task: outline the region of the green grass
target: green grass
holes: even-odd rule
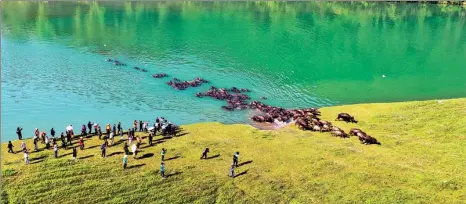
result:
[[[70,154],[55,160],[53,152],[46,150],[29,155],[31,159],[45,157],[25,166],[21,152],[15,155],[7,153],[6,142],[2,147],[2,167],[3,171],[2,202],[14,203],[244,203],[466,203],[466,99],[447,100],[382,104],[364,104],[322,108],[322,117],[347,131],[353,127],[358,127],[379,140],[383,145],[363,145],[354,137],[347,139],[336,138],[327,133],[303,132],[292,126],[273,131],[262,131],[246,125],[225,125],[218,123],[202,123],[183,126],[186,135],[170,139],[155,138],[164,142],[152,147],[144,148],[140,155],[154,153],[152,157],[135,160],[130,157],[129,165],[145,165],[123,171],[121,163],[122,154],[114,155],[102,160],[99,147],[78,151],[78,157],[95,156],[73,162]],[[235,170],[237,174],[246,171],[248,173],[233,179],[226,177],[235,151],[240,151],[240,162],[253,161]],[[167,158],[178,156],[180,157],[166,162],[167,173],[175,175],[163,180],[158,174],[161,147],[168,149]],[[351,113],[360,121],[357,125],[333,121],[339,111]],[[198,160],[204,147],[210,147],[212,155],[221,154],[216,159]],[[107,154],[122,152],[122,143],[108,149]],[[95,137],[86,141],[87,148],[102,142]],[[60,155],[69,154],[70,150],[59,150]],[[28,140],[28,148],[33,148],[32,141]],[[19,147],[19,141],[14,141],[15,146]]]

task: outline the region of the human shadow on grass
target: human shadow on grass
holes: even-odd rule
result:
[[[125,140],[118,140],[115,142],[114,143],[112,146],[115,146],[125,142]]]
[[[80,157],[77,159],[84,159],[94,157],[94,155],[88,155],[86,156]]]
[[[59,154],[59,158],[61,158],[72,154],[72,152],[68,153],[60,155]]]
[[[185,133],[176,134],[176,137],[179,137],[184,136],[190,134],[187,132],[183,132]]]
[[[95,146],[91,146],[85,149],[91,149],[101,146],[99,145],[93,145]]]
[[[40,163],[45,161],[45,159],[42,159],[38,160],[30,161],[29,164],[35,164]]]
[[[48,156],[43,155],[43,156],[38,157],[29,159],[30,162],[44,159]]]
[[[171,137],[164,137],[157,139],[153,140],[153,142],[163,141],[168,140],[173,138]]]
[[[153,157],[154,155],[154,153],[147,153],[145,154],[140,157],[139,158],[139,159],[143,159]]]
[[[114,155],[118,155],[124,153],[120,151],[116,152],[113,152],[106,156],[109,157]]]
[[[221,155],[219,154],[215,155],[209,157],[206,157],[207,161],[209,159],[213,159],[218,157]]]
[[[254,162],[252,160],[248,160],[250,161],[243,162],[238,165],[238,167],[248,164]]]
[[[184,172],[177,172],[173,173],[166,175],[166,179],[167,178],[178,175],[182,174]]]
[[[174,160],[181,157],[179,156],[174,156],[176,157],[173,157],[163,160],[166,161]]]
[[[127,167],[127,169],[131,169],[136,168],[147,165],[145,164],[139,164],[137,165],[132,165]]]
[[[243,175],[247,174],[248,170],[244,171],[234,176],[234,178],[236,178]]]

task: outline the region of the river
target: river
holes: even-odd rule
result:
[[[122,122],[127,129],[134,119],[154,121],[156,116],[163,116],[178,124],[212,121],[227,123],[246,123],[251,113],[247,110],[228,112],[220,108],[226,102],[208,98],[195,98],[194,93],[207,90],[210,86],[248,88],[253,101],[262,96],[269,98],[263,103],[289,108],[320,107],[346,104],[454,98],[466,96],[466,9],[460,6],[424,4],[359,2],[122,2],[2,2],[1,66],[1,136],[3,140],[16,139],[16,126],[23,126],[23,137],[31,137],[35,127],[48,132],[52,126],[60,133],[70,123],[77,128],[90,120],[101,124]],[[200,76],[211,83],[179,92],[165,84],[172,76],[186,81]],[[106,57],[115,58],[129,65],[124,67],[105,62]],[[155,79],[150,76],[155,73],[167,73],[169,78]],[[148,69],[147,73],[134,70],[134,66]]]

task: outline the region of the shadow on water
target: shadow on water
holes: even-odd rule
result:
[[[208,161],[208,159],[212,159],[216,158],[220,156],[220,154],[216,154],[218,155],[214,155],[206,158]]]

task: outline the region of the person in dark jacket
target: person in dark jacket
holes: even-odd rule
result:
[[[20,140],[22,140],[22,127],[17,127],[16,133],[17,133],[19,141]]]
[[[77,151],[76,147],[73,147],[73,149],[72,156],[74,161],[77,161]]]
[[[68,141],[71,146],[72,144],[72,139],[71,135],[69,131],[67,131],[67,143]]]
[[[130,154],[129,153],[129,147],[127,143],[125,143],[123,148],[126,155]]]
[[[235,165],[231,165],[229,175],[232,179],[233,178],[235,177],[234,173]]]
[[[10,142],[12,141],[9,141],[8,146],[8,153],[16,153],[13,151],[13,147],[14,147],[12,143]]]
[[[90,120],[87,125],[87,126],[89,130],[89,134],[92,134],[92,124]]]
[[[63,149],[66,149],[66,142],[63,136],[61,139],[62,145],[61,145]]]
[[[55,128],[51,128],[50,133],[51,131],[51,136],[54,137],[55,137],[55,133],[56,133],[54,129]]]
[[[238,167],[239,153],[240,152],[236,152],[233,156],[233,166],[234,164],[237,168]]]
[[[149,141],[148,142],[151,147],[152,145],[153,135],[152,137],[153,133],[151,132],[150,131],[148,138]]]
[[[106,156],[106,147],[107,149],[106,143],[103,143],[101,146],[102,157],[105,158]]]
[[[206,148],[202,154],[202,155],[200,159],[207,159],[207,155],[209,152],[209,148]]]
[[[142,132],[143,130],[143,121],[140,120],[139,123],[139,131]]]

